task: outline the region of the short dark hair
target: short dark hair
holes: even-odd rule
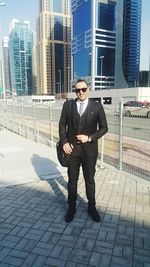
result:
[[[75,82],[75,87],[76,89],[76,85],[81,82],[84,82],[87,86],[88,88],[88,84],[86,80],[82,79],[78,79],[76,83]]]

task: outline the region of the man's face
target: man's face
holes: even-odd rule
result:
[[[80,82],[76,84],[76,86],[75,91],[77,96],[80,101],[83,101],[88,98],[89,88],[88,88],[86,83],[83,81],[84,82]]]

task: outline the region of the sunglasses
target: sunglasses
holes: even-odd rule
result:
[[[79,89],[75,89],[76,94],[77,93],[80,93],[80,91],[85,92],[87,91],[87,88],[81,88]]]

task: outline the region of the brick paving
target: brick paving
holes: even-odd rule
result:
[[[102,218],[102,223],[94,223],[88,215],[84,186],[84,182],[81,175],[79,182],[79,188],[77,206],[77,213],[72,223],[66,224],[64,220],[64,216],[67,209],[66,199],[67,193],[67,177],[60,177],[48,180],[0,188],[0,266],[58,266],[63,267],[76,266],[92,266],[108,266],[112,267],[121,266],[146,267],[150,266],[150,204],[149,183],[132,177],[128,175],[112,169],[105,168],[104,170],[98,169],[96,174],[97,196],[97,206]]]
[[[96,177],[96,191],[97,207],[102,219],[102,223],[94,223],[87,213],[87,201],[85,195],[84,181],[81,174],[79,181],[78,189],[77,212],[73,221],[67,225],[64,220],[64,216],[67,210],[67,205],[66,201],[67,193],[67,175],[59,175],[56,177],[50,177],[45,180],[40,179],[36,181],[2,187],[0,187],[0,267],[7,267],[19,266],[24,267],[55,267],[123,267],[150,267],[150,183],[127,173],[119,171],[106,165],[104,169],[97,168]]]

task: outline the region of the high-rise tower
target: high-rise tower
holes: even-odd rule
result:
[[[82,1],[72,0],[72,63],[73,85],[77,78],[81,77],[85,78],[91,82],[91,90],[97,90],[104,89],[128,87],[137,83],[139,70],[140,44],[141,7],[141,0],[80,0]]]
[[[117,2],[116,19],[117,20],[116,27],[116,51],[115,74],[115,84],[116,88],[133,87],[138,85],[139,76],[140,54],[140,49],[141,27],[141,0],[121,0]]]
[[[110,88],[114,86],[115,74],[114,64],[115,60],[115,53],[116,31],[116,19],[115,15],[116,7],[116,0],[112,1],[102,0],[81,0],[83,1],[72,0],[72,60],[73,76],[74,82],[77,77],[83,77],[92,81],[91,88],[92,90],[96,90],[103,89],[108,85]]]
[[[139,74],[140,54],[140,43],[141,23],[141,1],[139,0],[124,0],[123,15],[123,66],[123,70],[126,81],[127,82],[129,87],[134,87],[132,86],[137,85],[137,83],[139,79]]]
[[[15,91],[17,95],[31,95],[32,93],[32,41],[31,36],[30,25],[28,21],[21,22],[21,21],[14,19],[13,19],[10,25],[9,44],[10,66],[11,74],[12,90],[14,93]]]
[[[3,39],[2,44],[2,48],[3,64],[3,81],[5,94],[6,98],[7,96],[11,96],[12,92],[11,91],[11,84],[10,67],[9,50],[9,37],[5,36]]]
[[[70,50],[71,42],[70,9],[70,0],[39,0],[39,16],[37,22],[37,93],[42,94],[51,94],[67,92],[69,90],[71,66],[71,48]]]

